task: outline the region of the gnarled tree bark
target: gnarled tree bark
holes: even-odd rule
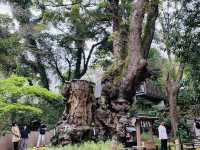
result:
[[[158,6],[159,0],[152,1],[144,0],[140,0],[138,1],[134,1],[134,5],[133,3],[134,8],[132,14],[129,32],[130,32],[129,41],[128,45],[130,52],[126,59],[126,64],[118,65],[118,68],[112,72],[111,73],[105,80],[103,80],[104,87],[103,91],[108,99],[113,100],[119,99],[123,99],[128,101],[132,104],[132,98],[135,94],[137,86],[143,81],[150,75],[147,66],[148,64],[146,59],[150,48],[154,33],[155,27],[155,22],[158,15]],[[114,83],[116,78],[121,78],[121,82],[119,79],[116,84],[113,84],[113,87],[109,88],[111,82],[113,82]],[[146,14],[147,15],[147,19],[145,21],[144,15]],[[107,92],[107,90],[109,90],[112,89],[112,92]],[[115,47],[112,48],[115,49]]]
[[[93,120],[93,110],[92,108],[94,105],[93,84],[89,82],[84,80],[72,80],[71,82],[67,82],[64,89],[63,94],[67,100],[66,103],[65,110],[62,117],[61,121],[58,122],[57,130],[56,134],[58,134],[51,141],[55,144],[61,144],[63,145],[76,142],[81,142],[82,139],[86,140],[90,138],[91,136],[90,131],[92,130],[91,126],[94,121]]]
[[[146,59],[149,52],[154,33],[155,29],[155,22],[158,15],[158,6],[159,0],[149,1],[151,0],[138,0],[133,2],[134,8],[132,14],[129,31],[130,33],[128,46],[130,51],[129,55],[126,59],[126,64],[119,64],[117,68],[104,78],[102,82],[103,87],[102,94],[106,99],[107,104],[111,114],[115,114],[117,121],[109,124],[110,125],[112,124],[113,129],[109,126],[110,130],[111,129],[122,139],[124,135],[120,134],[120,130],[117,130],[118,127],[123,126],[123,123],[119,123],[122,118],[127,118],[126,114],[129,110],[129,106],[133,103],[133,97],[136,93],[136,89],[140,83],[146,79],[150,75],[149,71],[147,67],[148,63]],[[114,51],[118,49],[118,47],[113,47]],[[145,13],[147,15],[147,19],[144,18]],[[103,123],[104,125],[108,127],[107,123]],[[112,46],[115,46],[114,42]]]

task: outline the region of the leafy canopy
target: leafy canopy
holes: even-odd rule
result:
[[[30,111],[38,113],[39,113],[43,112],[38,108],[34,107],[30,105],[24,104],[18,101],[24,96],[35,96],[40,97],[44,99],[53,100],[60,100],[64,98],[61,95],[57,94],[51,92],[46,89],[36,85],[32,86],[30,86],[28,81],[26,78],[17,76],[16,75],[12,75],[12,76],[6,79],[0,80],[0,113],[5,113],[11,111],[11,110]]]

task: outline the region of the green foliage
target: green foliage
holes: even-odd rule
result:
[[[24,9],[29,8],[32,4],[32,0],[8,0],[12,3],[14,3],[19,5]]]
[[[5,38],[6,37],[0,38],[0,51],[10,50],[8,51],[13,52],[11,50],[17,49],[20,45],[19,40],[20,40],[18,36],[19,35],[14,34],[10,34]]]
[[[109,6],[109,2],[106,0],[101,0],[101,2],[100,2],[98,7],[101,8],[105,8]]]
[[[28,83],[27,79],[23,77],[19,77],[14,75],[13,74],[10,78],[2,80],[0,80],[0,94],[3,95],[8,95],[5,97],[19,97],[19,98],[24,95],[32,95],[39,96],[43,98],[50,99],[56,99],[58,100],[63,98],[63,97],[57,94],[50,92],[46,89],[39,86],[29,86]]]
[[[61,100],[62,98],[62,96],[53,93],[48,91],[47,89],[42,88],[38,86],[29,86],[28,83],[27,79],[23,77],[20,77],[13,75],[9,78],[0,80],[0,103],[1,107],[0,109],[0,113],[6,113],[12,111],[10,110],[27,111],[31,111],[37,113],[41,113],[42,111],[38,108],[34,107],[18,102],[22,96],[28,95],[32,95],[41,97],[45,99],[54,99]]]
[[[42,31],[43,30],[48,26],[45,24],[39,23],[41,24],[38,24],[34,25],[33,29],[38,32]]]
[[[200,96],[199,75],[199,67],[197,68],[192,68],[194,67],[193,65],[189,65],[185,70],[185,77],[183,81],[181,83],[182,88],[181,89],[179,93],[177,102],[180,108],[179,114],[183,115],[181,116],[192,117],[199,116],[200,114],[199,110],[200,102],[199,98]]]
[[[84,142],[83,144],[77,145],[68,145],[64,147],[57,147],[47,148],[47,150],[111,150],[112,148],[112,143],[109,141],[105,142],[100,142],[96,143],[92,142]],[[122,145],[118,145],[118,148],[123,148]],[[41,150],[43,149],[42,147]]]
[[[149,52],[147,60],[148,60],[148,66],[153,69],[153,73],[154,72],[152,76],[151,77],[151,83],[152,81],[154,85],[159,85],[157,86],[163,85],[162,77],[162,73],[163,65],[165,62],[164,57],[163,59],[158,49],[154,48],[151,48]]]
[[[159,51],[155,48],[151,48],[148,55],[148,60],[159,60],[161,57],[161,55]]]
[[[178,126],[177,136],[181,139],[182,142],[188,142],[192,139],[191,134],[189,128],[186,123],[185,121],[181,121]]]
[[[12,26],[13,26],[12,23],[13,20],[8,16],[4,15],[0,15],[0,69],[2,72],[3,73],[10,73],[11,68],[15,68],[17,63],[17,56],[21,48],[20,39],[19,35],[15,33],[11,33],[9,32]]]
[[[10,28],[9,28],[11,25],[13,20],[8,16],[4,15],[0,15],[0,54],[7,54],[12,53],[13,55],[13,51],[16,52],[16,50],[20,45],[19,40],[20,42],[20,39],[18,35],[14,33],[12,35],[9,31]]]
[[[147,132],[143,132],[141,135],[141,140],[143,141],[147,141],[152,139],[152,134]]]
[[[112,64],[112,61],[110,57],[111,57],[112,44],[112,40],[110,40],[111,35],[105,42],[103,42],[101,46],[99,46],[98,50],[94,52],[95,57],[93,61],[92,66],[92,67],[96,68],[95,67],[99,68],[97,67],[102,67],[106,70],[108,67],[109,66]]]
[[[9,16],[1,14],[0,15],[0,23],[1,29],[3,27],[4,28],[8,27],[8,23],[9,25],[12,21],[12,20]]]
[[[16,103],[12,104],[3,102],[0,102],[0,108],[1,106],[0,110],[0,114],[2,113],[6,113],[12,111],[12,110],[23,111],[36,113],[40,114],[38,113],[42,113],[42,110],[38,108],[30,106],[20,103]]]

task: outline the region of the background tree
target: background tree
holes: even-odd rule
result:
[[[177,97],[179,93],[180,89],[182,85],[181,82],[183,77],[184,71],[185,66],[190,64],[194,57],[195,53],[193,53],[196,48],[195,43],[197,37],[197,35],[192,33],[196,30],[197,26],[188,26],[186,22],[188,22],[188,17],[186,20],[186,16],[190,16],[191,11],[187,11],[189,3],[194,5],[192,6],[196,7],[197,4],[195,4],[191,1],[192,2],[179,1],[173,2],[168,1],[164,2],[164,4],[167,9],[163,9],[162,11],[161,20],[162,29],[163,37],[162,35],[164,45],[165,45],[164,49],[167,53],[169,62],[166,69],[167,70],[165,74],[166,78],[166,93],[168,98],[170,113],[172,128],[173,134],[175,138],[177,136],[176,135],[178,127],[177,104]],[[172,10],[171,12],[168,10]],[[192,22],[189,23],[193,24]],[[178,66],[176,65],[179,64]]]
[[[20,51],[20,39],[17,33],[11,33],[10,30],[13,30],[13,20],[8,16],[4,15],[0,15],[0,64],[1,62],[0,67],[2,72],[6,75],[10,74],[14,70],[17,68],[17,64],[18,58],[14,56]]]

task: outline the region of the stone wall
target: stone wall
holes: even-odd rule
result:
[[[11,139],[12,137],[9,133],[8,135],[1,137],[0,138],[0,150],[13,150],[13,147]],[[33,147],[36,146],[38,134],[38,132],[31,132],[29,135],[28,145],[29,147]],[[51,139],[53,135],[53,131],[50,131],[46,133],[45,138],[46,138],[45,141],[46,145],[49,145],[50,143],[50,139]]]

